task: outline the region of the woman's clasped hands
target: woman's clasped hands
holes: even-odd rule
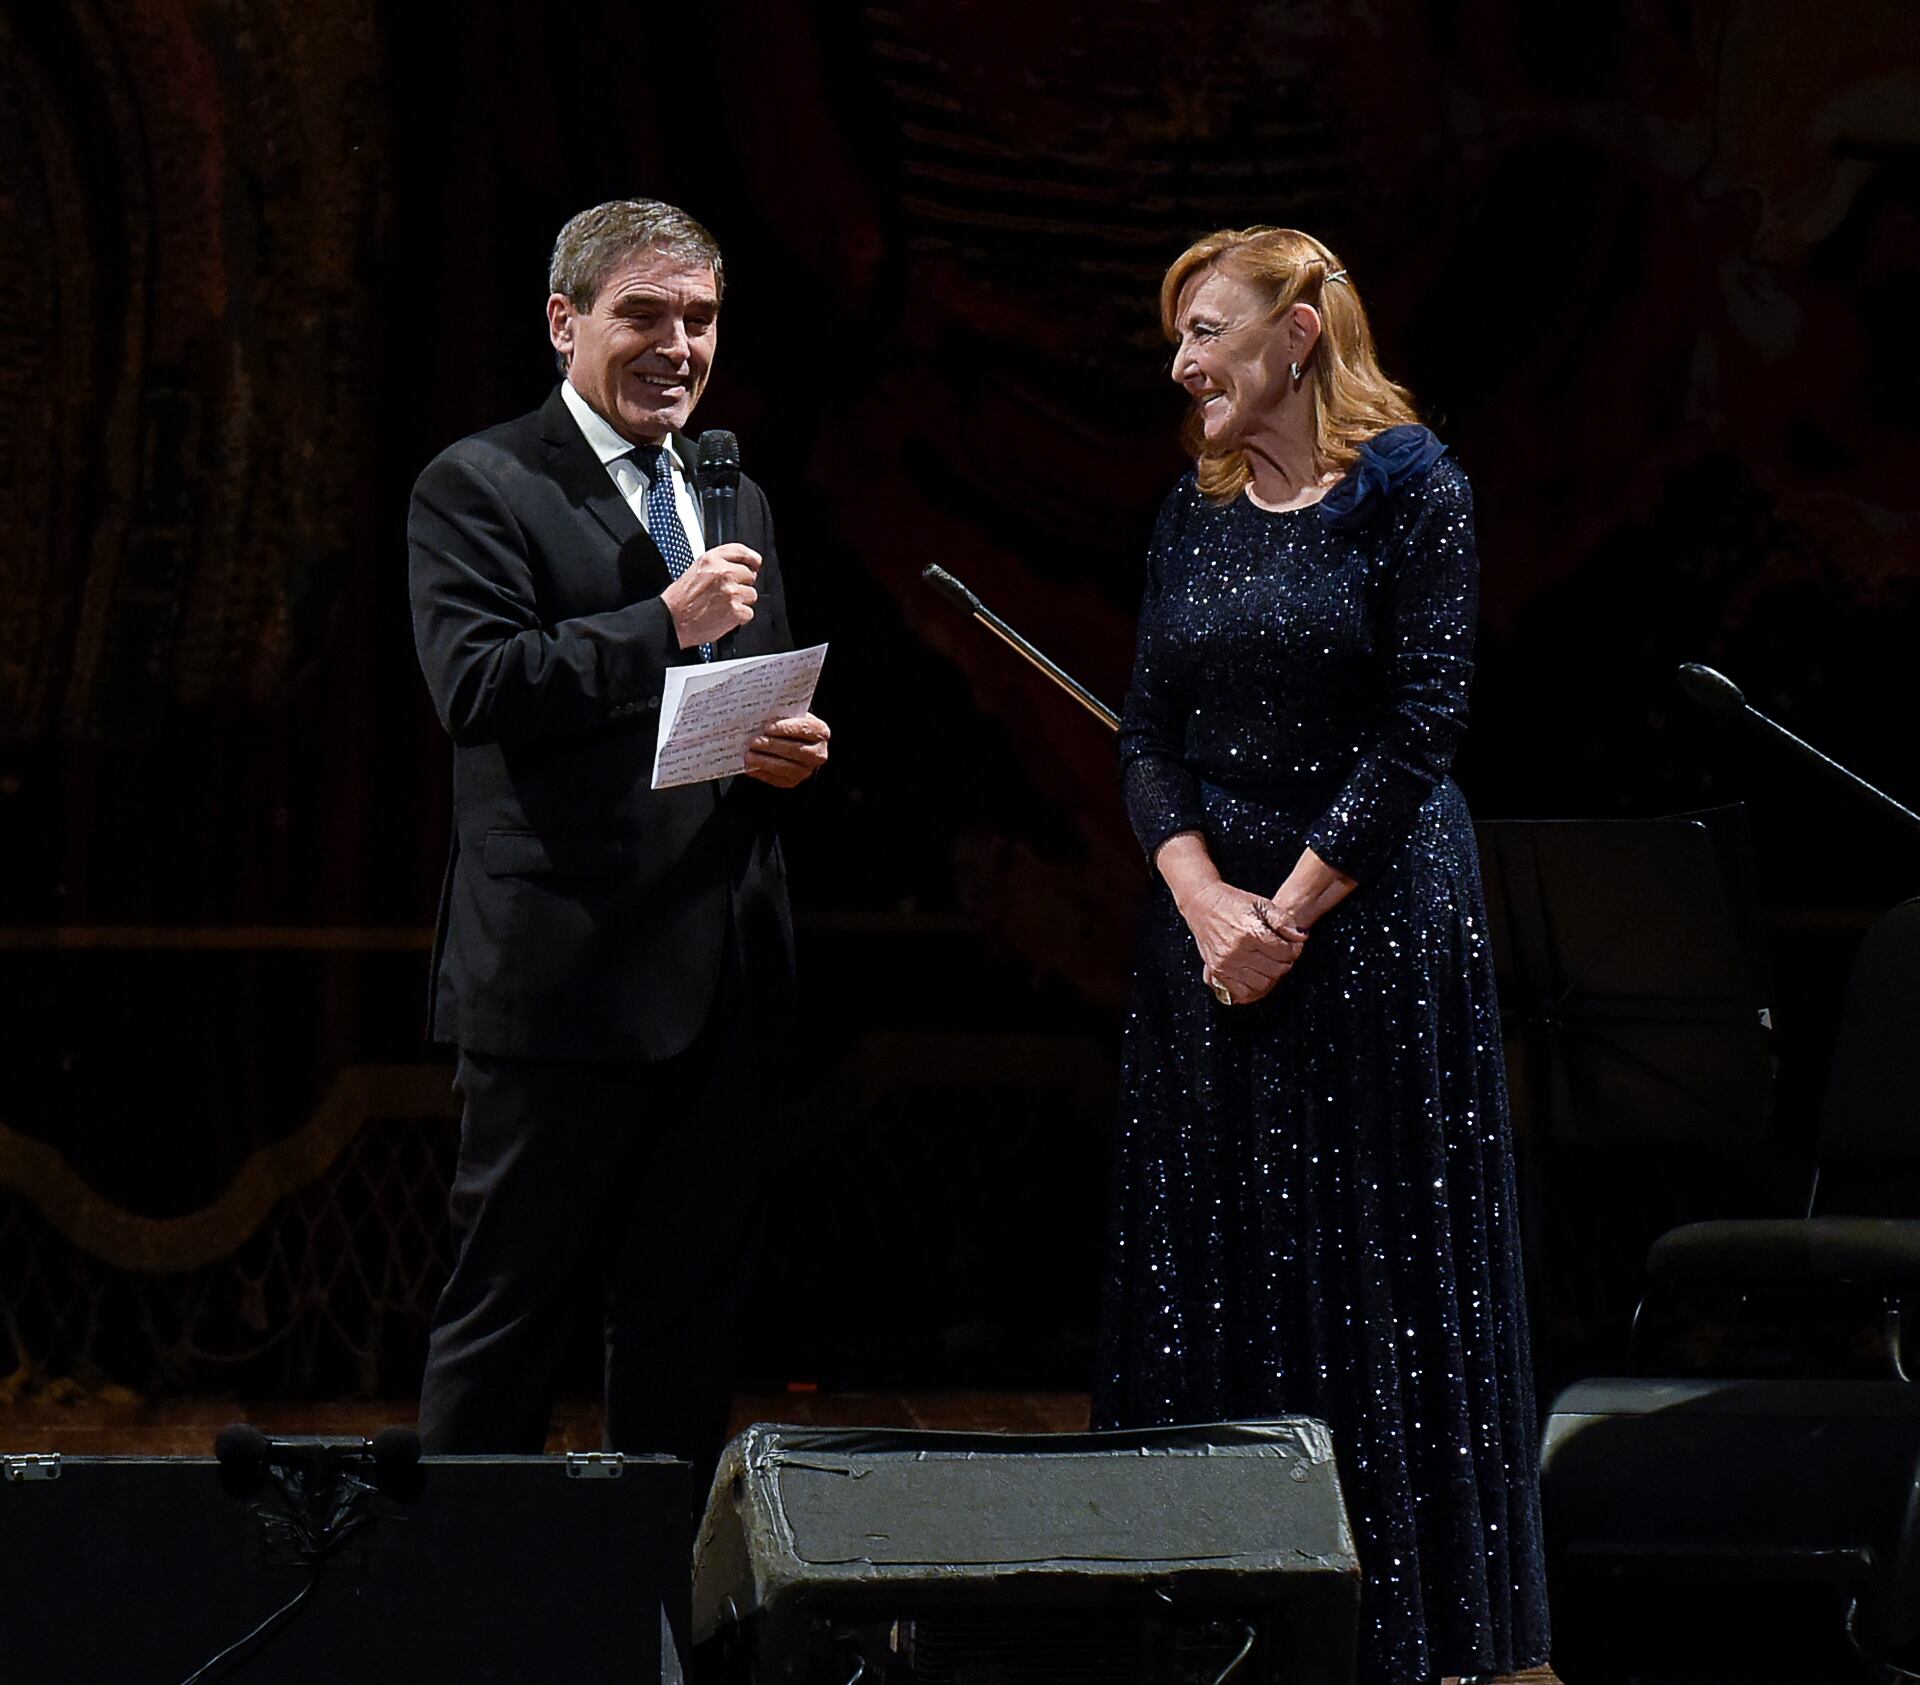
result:
[[[1196,889],[1178,904],[1201,956],[1204,982],[1224,1004],[1243,1005],[1263,999],[1294,965],[1303,950],[1307,932],[1290,922],[1272,900],[1218,880]]]

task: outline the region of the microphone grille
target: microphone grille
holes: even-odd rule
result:
[[[270,1450],[269,1441],[257,1427],[245,1422],[235,1422],[222,1429],[216,1438],[214,1449],[222,1485],[233,1496],[246,1496],[260,1480]]]
[[[1746,708],[1744,695],[1736,684],[1722,673],[1698,663],[1685,663],[1678,668],[1676,676],[1681,689],[1694,703],[1722,718],[1737,716]]]
[[[407,1467],[418,1463],[422,1454],[421,1441],[416,1430],[405,1427],[389,1427],[376,1434],[371,1442],[370,1451],[375,1464],[384,1467]]]
[[[375,1483],[387,1496],[406,1502],[412,1501],[425,1490],[425,1472],[421,1464],[422,1448],[418,1432],[409,1427],[389,1427],[376,1435],[371,1443],[371,1455],[375,1469]]]
[[[222,1463],[242,1464],[263,1462],[268,1452],[268,1441],[260,1429],[247,1422],[234,1422],[222,1429],[216,1437],[215,1456]]]
[[[937,564],[929,563],[922,570],[921,576],[924,581],[970,614],[981,612],[982,605],[976,594],[957,578]]]
[[[698,469],[701,480],[722,483],[737,482],[741,468],[740,447],[735,433],[722,429],[710,429],[701,435],[698,445]]]

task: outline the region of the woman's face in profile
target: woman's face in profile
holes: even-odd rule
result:
[[[1213,450],[1232,449],[1271,419],[1290,386],[1289,355],[1284,324],[1269,319],[1269,302],[1258,288],[1216,267],[1193,276],[1182,290],[1175,323],[1179,336],[1172,366],[1172,378],[1186,390],[1200,419],[1206,444]]]

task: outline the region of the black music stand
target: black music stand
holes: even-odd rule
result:
[[[1671,1153],[1636,1151],[1628,1185],[1596,1196],[1622,1166],[1583,1164],[1578,1198],[1555,1216],[1555,1160],[1564,1149],[1752,1148],[1766,1130],[1772,1093],[1767,970],[1754,919],[1743,809],[1735,807],[1654,820],[1494,821],[1478,827],[1515,1129],[1520,1221],[1537,1367],[1544,1382],[1559,1367],[1558,1347],[1585,1348],[1595,1329],[1628,1322],[1646,1248],[1671,1217],[1646,1225],[1637,1203],[1662,1180]],[[1613,1304],[1615,1275],[1633,1274],[1633,1299]]]
[[[1742,809],[1736,806],[1652,820],[1493,821],[1478,827],[1516,1130],[1534,1143],[1725,1146],[1750,1143],[1762,1134],[1770,1115],[1769,978],[1752,911],[1751,868]]]

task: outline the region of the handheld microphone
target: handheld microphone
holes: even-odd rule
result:
[[[741,472],[741,457],[737,437],[730,431],[712,428],[700,436],[697,455],[697,475],[708,548],[735,541],[737,537],[737,495]]]

